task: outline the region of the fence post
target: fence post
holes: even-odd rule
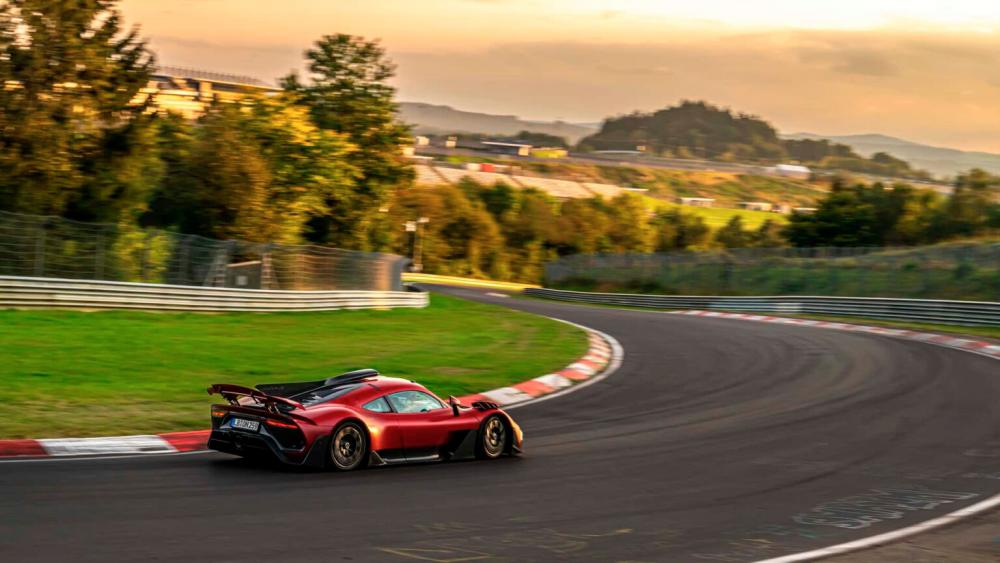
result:
[[[149,240],[151,235],[147,232],[143,238],[143,245],[141,253],[140,277],[143,282],[148,282],[149,249]]]
[[[45,261],[46,228],[49,219],[44,219],[40,225],[40,232],[36,241],[35,256],[34,273],[36,277],[44,277]]]
[[[97,234],[96,247],[95,270],[95,278],[99,280],[104,278],[104,234]]]
[[[190,245],[191,236],[182,234],[178,236],[181,246],[179,256],[179,270],[177,283],[184,285],[196,285],[194,278],[192,264],[191,266]]]

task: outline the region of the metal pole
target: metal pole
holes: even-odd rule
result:
[[[45,255],[46,231],[45,227],[47,224],[48,220],[44,220],[41,224],[40,233],[36,240],[35,259],[35,277],[44,277],[45,259]]]
[[[419,222],[414,233],[414,261],[413,270],[416,272],[422,272],[423,267],[422,264],[422,259],[421,228]]]
[[[142,282],[148,282],[149,250],[151,233],[146,233],[143,239],[143,247],[141,253],[140,276]]]
[[[96,247],[95,279],[99,280],[103,279],[104,265],[104,237],[102,233],[97,236]]]

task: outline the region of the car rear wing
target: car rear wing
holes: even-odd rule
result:
[[[264,405],[268,411],[278,414],[280,413],[279,405],[283,405],[299,409],[304,408],[302,404],[296,401],[282,397],[267,394],[258,390],[236,385],[226,384],[212,384],[207,390],[210,395],[215,394],[219,394],[231,404],[237,406],[246,406],[239,402],[241,398],[246,397]]]

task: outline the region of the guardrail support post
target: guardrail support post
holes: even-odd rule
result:
[[[36,241],[34,272],[36,277],[44,277],[45,261],[46,228],[48,221],[44,219],[40,225],[39,235]]]

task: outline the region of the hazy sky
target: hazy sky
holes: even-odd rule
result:
[[[302,51],[323,34],[342,32],[381,38],[399,67],[396,82],[402,100],[444,104],[467,110],[518,115],[530,119],[598,122],[605,116],[672,105],[682,99],[702,99],[767,118],[781,130],[837,134],[877,132],[944,146],[1000,153],[1000,0],[550,0],[123,0],[123,10],[129,23],[139,23],[164,64],[251,75],[270,81],[301,65]]]

